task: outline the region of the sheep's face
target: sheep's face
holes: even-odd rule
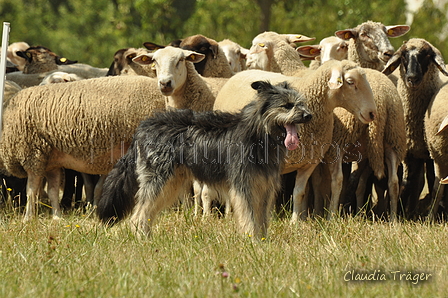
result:
[[[369,21],[359,25],[359,26],[353,29],[348,29],[336,31],[335,35],[344,40],[354,39],[355,41],[356,50],[361,60],[370,63],[379,63],[383,65],[391,58],[394,52],[394,47],[390,44],[389,37],[398,37],[408,32],[410,27],[405,25],[385,26],[383,24]]]
[[[271,71],[271,67],[270,62],[271,58],[273,55],[273,49],[272,51],[273,45],[267,41],[267,43],[261,42],[255,42],[251,47],[246,57],[246,67],[249,69],[256,69],[268,71]]]
[[[329,37],[322,40],[319,45],[321,61],[322,64],[327,61],[332,59],[337,60],[342,60],[347,59],[348,47],[347,42],[337,37]]]
[[[328,84],[330,91],[330,97],[336,107],[342,107],[356,116],[362,123],[366,124],[372,121],[376,118],[377,112],[376,106],[371,88],[366,78],[365,73],[361,68],[350,66],[344,60],[344,64],[337,61],[329,61],[325,64],[332,62],[330,70],[331,74]]]
[[[186,63],[191,62],[196,63],[202,61],[205,56],[198,53],[168,46],[153,53],[143,54],[136,57],[132,60],[136,63],[143,64],[151,64],[156,71],[158,84],[161,93],[166,96],[170,96],[182,90],[187,80],[187,68]]]
[[[243,48],[236,43],[233,42],[229,40],[225,40],[220,42],[219,41],[219,45],[222,50],[223,51],[230,66],[232,71],[235,73],[240,71],[243,70],[242,63],[246,58],[246,53],[247,55],[248,50]]]
[[[405,84],[409,88],[416,88],[420,86],[425,76],[428,72],[432,72],[431,68],[438,68],[444,75],[448,75],[448,73],[442,56],[439,50],[423,39],[411,39],[400,47],[387,64],[383,72],[387,75],[391,73],[400,65],[401,77]]]

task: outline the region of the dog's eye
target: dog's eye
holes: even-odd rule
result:
[[[283,107],[286,109],[291,109],[295,106],[294,105],[293,103],[288,103],[282,106]]]

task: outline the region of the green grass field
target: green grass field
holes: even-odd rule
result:
[[[239,234],[232,218],[195,218],[190,211],[170,211],[162,213],[150,239],[134,236],[127,221],[108,229],[99,224],[93,215],[67,214],[63,220],[53,221],[44,213],[34,221],[23,224],[19,215],[2,211],[0,222],[0,297],[208,297],[448,297],[448,225],[422,222],[404,222],[396,224],[369,221],[361,218],[341,218],[333,220],[310,220],[291,225],[287,219],[272,219],[267,239],[257,240]],[[367,281],[354,281],[361,278],[371,279]]]

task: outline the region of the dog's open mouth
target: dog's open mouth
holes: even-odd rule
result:
[[[294,150],[298,148],[300,141],[297,133],[297,129],[295,124],[287,124],[285,125],[286,133],[286,137],[284,143],[287,149],[290,150]]]

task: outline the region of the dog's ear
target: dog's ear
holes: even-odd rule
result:
[[[251,86],[253,89],[257,90],[258,94],[259,93],[266,90],[271,89],[272,89],[272,86],[270,82],[268,81],[256,81],[252,83]]]

